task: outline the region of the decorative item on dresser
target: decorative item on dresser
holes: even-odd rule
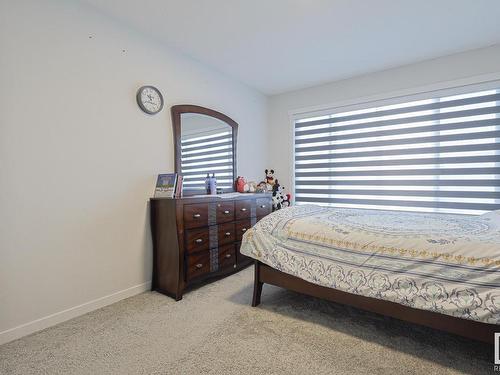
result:
[[[153,282],[152,289],[180,300],[185,289],[191,285],[215,276],[226,275],[242,269],[252,263],[252,259],[240,254],[239,249],[243,234],[260,219],[270,213],[272,208],[271,196],[267,194],[244,194],[230,198],[210,197],[191,197],[174,199],[164,198],[151,198],[151,224],[153,239]]]

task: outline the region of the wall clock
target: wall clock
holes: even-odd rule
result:
[[[139,88],[136,96],[138,105],[145,113],[153,115],[161,111],[164,103],[162,95],[158,89],[152,86],[143,86]]]

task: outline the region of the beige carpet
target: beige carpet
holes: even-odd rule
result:
[[[250,308],[253,270],[249,268],[237,274],[191,291],[179,302],[153,292],[145,293],[13,342],[0,346],[0,374],[243,374],[414,374],[493,373],[492,347],[343,306],[304,296],[266,285],[263,294],[262,305],[257,308]]]

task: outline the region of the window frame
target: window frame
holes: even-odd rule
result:
[[[295,138],[295,127],[296,121],[317,117],[326,116],[349,111],[353,111],[382,106],[398,104],[402,103],[448,96],[464,94],[477,91],[496,89],[500,89],[500,72],[479,76],[471,77],[464,79],[437,83],[436,84],[395,91],[369,96],[338,101],[329,105],[308,107],[288,111],[291,136],[291,164],[290,162],[291,190],[294,204],[295,203],[296,191],[296,166],[295,159],[296,155]]]

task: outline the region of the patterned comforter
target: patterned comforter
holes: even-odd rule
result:
[[[303,205],[283,209],[265,217],[244,235],[240,252],[283,272],[299,277],[307,281],[351,293],[395,302],[412,307],[488,323],[500,324],[500,212],[496,211],[479,216],[451,215],[321,207],[312,205]]]

